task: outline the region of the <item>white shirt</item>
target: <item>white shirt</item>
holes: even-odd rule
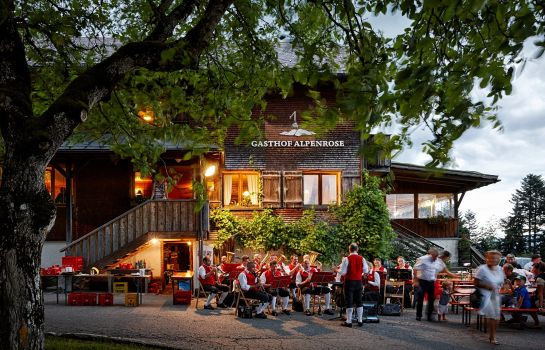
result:
[[[244,291],[248,291],[250,289],[250,285],[248,285],[246,275],[244,272],[241,272],[238,277],[241,289]],[[247,272],[250,272],[246,270],[244,270]],[[257,276],[256,278],[256,283],[257,281]]]
[[[346,275],[348,266],[348,258],[346,257],[344,258],[343,258],[340,271],[340,275],[342,276]],[[363,265],[363,273],[369,273],[368,265],[365,259],[365,258],[362,257]],[[353,252],[355,253],[351,253],[350,255],[357,255],[357,252]]]
[[[296,286],[298,286],[298,288],[300,284],[304,282],[301,275],[301,270],[297,272],[296,279]],[[310,274],[310,271],[306,271],[306,272]]]
[[[534,265],[532,261],[529,262],[524,265],[524,269],[531,272],[533,265]]]
[[[198,270],[198,274],[199,278],[203,279],[203,281],[206,277],[206,272],[204,268],[205,267],[201,265]]]
[[[380,287],[380,275],[376,270],[374,273],[374,281],[369,281],[368,279],[368,284],[373,286],[381,288]]]
[[[446,267],[442,259],[438,258],[433,260],[431,255],[426,255],[419,258],[413,268],[416,273],[416,278],[429,281],[435,281],[437,273],[443,271]]]

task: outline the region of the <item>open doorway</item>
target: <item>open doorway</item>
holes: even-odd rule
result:
[[[168,285],[170,281],[170,276],[175,272],[184,272],[192,270],[192,246],[187,242],[163,242],[163,247],[162,252],[163,258],[163,262],[162,266],[165,285]]]

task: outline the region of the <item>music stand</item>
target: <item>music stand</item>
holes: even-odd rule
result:
[[[325,272],[317,272],[313,273],[310,282],[311,287],[313,283],[320,285],[328,284],[331,283],[335,282],[335,278],[336,274],[337,273],[324,271]],[[318,315],[322,314],[321,313],[321,293],[318,298],[319,298],[319,304]],[[314,305],[313,308],[314,310]]]
[[[387,272],[389,273],[389,277],[390,279],[394,279],[396,281],[405,281],[412,280],[412,270],[408,269],[391,269]]]
[[[273,289],[288,288],[290,283],[291,283],[291,277],[289,276],[280,276],[278,277],[273,277],[270,288]]]

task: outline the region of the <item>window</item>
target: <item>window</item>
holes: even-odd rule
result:
[[[303,205],[325,205],[338,202],[338,174],[303,174]]]
[[[418,218],[425,218],[441,216],[446,217],[453,217],[453,194],[418,194]]]
[[[386,198],[387,204],[389,211],[391,219],[410,219],[414,218],[414,194],[389,194]]]
[[[54,200],[55,204],[62,206],[66,205],[67,198],[66,197],[66,180],[64,176],[55,168],[50,166],[46,168],[45,177],[45,185],[48,191]]]
[[[140,172],[134,172],[134,182],[135,194],[136,198],[141,200],[145,198],[150,198],[152,194],[153,185],[153,181],[151,176],[146,177],[142,177]]]
[[[256,173],[223,173],[223,202],[224,206],[256,206],[260,203],[258,201],[259,187],[259,175]]]

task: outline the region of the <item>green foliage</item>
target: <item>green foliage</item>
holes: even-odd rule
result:
[[[529,174],[524,177],[521,184],[521,188],[516,190],[512,197],[511,202],[513,206],[510,215],[501,222],[505,232],[504,248],[509,251],[516,253],[520,253],[526,251],[531,253],[543,250],[543,244],[545,225],[545,183],[541,175]]]
[[[352,191],[348,192],[345,199],[342,204],[332,207],[332,212],[336,215],[337,219],[340,223],[337,228],[339,237],[342,237],[342,245],[346,247],[352,242],[358,243],[360,247],[360,253],[367,257],[382,257],[389,256],[392,250],[391,242],[396,237],[390,223],[388,208],[384,199],[385,193],[381,190],[379,178],[370,176],[367,172],[364,176],[364,184],[361,186],[355,186]]]

